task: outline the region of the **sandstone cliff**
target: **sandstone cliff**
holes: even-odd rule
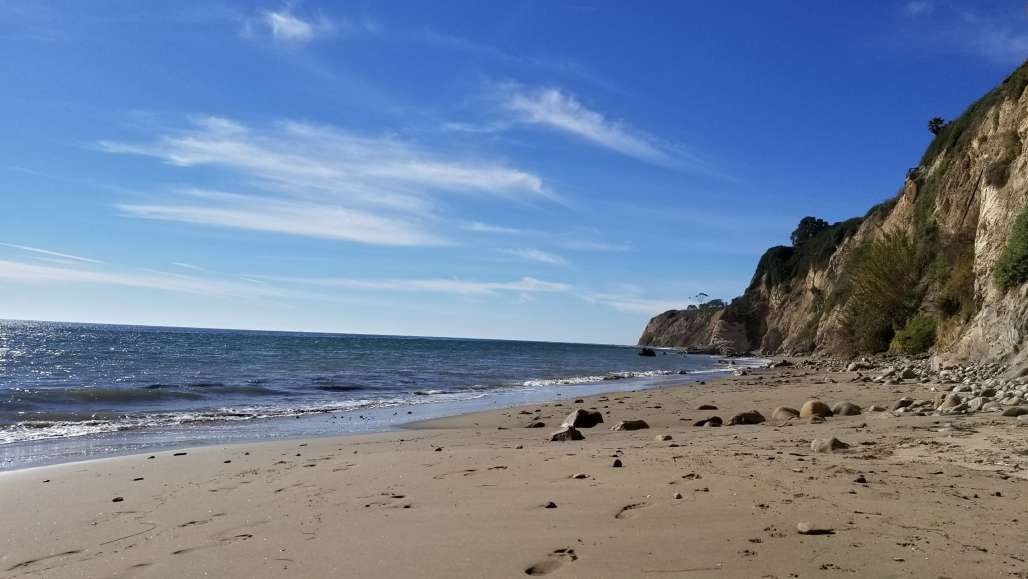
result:
[[[1020,348],[1028,332],[1028,286],[1021,280],[1006,284],[997,282],[996,265],[1004,251],[1021,242],[1014,223],[1028,204],[1028,92],[1028,62],[938,133],[916,168],[911,169],[896,197],[870,210],[866,216],[835,224],[800,244],[772,248],[764,254],[745,293],[717,311],[670,311],[653,318],[639,342],[648,345],[708,347],[717,339],[739,352],[855,354],[925,343],[936,356],[995,360],[1028,357]]]

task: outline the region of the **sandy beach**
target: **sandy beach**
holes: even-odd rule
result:
[[[817,425],[798,419],[779,425],[770,419],[776,406],[800,407],[808,398],[888,407],[901,396],[936,399],[933,385],[853,382],[855,374],[799,365],[684,386],[599,396],[438,420],[385,434],[188,449],[0,473],[0,511],[4,518],[0,575],[7,577],[510,577],[528,574],[561,577],[1028,577],[1023,540],[1028,529],[1025,501],[1028,447],[1019,420],[994,414],[959,416],[899,416],[887,411],[832,417]],[[548,437],[575,407],[602,411],[604,423],[582,431],[585,441],[549,442]],[[756,409],[770,420],[762,424],[728,426],[731,415]],[[835,436],[851,447],[828,453],[813,452],[810,442]],[[610,431],[616,421],[645,419],[649,430]],[[693,422],[716,415],[726,419],[723,428],[695,427]],[[799,522],[823,534],[800,534]]]

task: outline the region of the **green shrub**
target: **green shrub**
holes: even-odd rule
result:
[[[903,353],[912,355],[926,352],[934,345],[936,338],[936,322],[931,318],[924,316],[917,316],[910,319],[903,328],[897,331],[891,342],[891,349]]]
[[[847,297],[842,313],[843,326],[850,341],[849,347],[858,352],[877,352],[887,349],[897,327],[910,317],[919,304],[919,282],[923,268],[922,261],[913,242],[904,233],[891,233],[861,249],[860,253],[854,256],[846,289]]]
[[[994,272],[994,280],[1001,289],[1009,289],[1020,285],[1028,280],[1028,209],[1024,209],[1016,218],[1006,245],[995,266]]]

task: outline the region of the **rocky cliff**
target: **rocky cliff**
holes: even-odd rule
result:
[[[1028,162],[1025,144],[1028,135],[1028,62],[937,133],[918,165],[909,171],[897,196],[871,209],[865,216],[825,227],[794,245],[770,248],[762,257],[746,292],[721,309],[668,311],[652,319],[639,343],[644,345],[701,347],[722,346],[741,352],[850,354],[896,349],[915,354],[928,350],[939,357],[1017,360],[1028,357],[1020,348],[1028,332]]]

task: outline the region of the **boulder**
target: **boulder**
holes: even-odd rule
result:
[[[651,428],[644,420],[623,420],[612,426],[610,430],[615,431],[631,431]]]
[[[591,428],[604,422],[603,417],[601,412],[582,409],[577,409],[568,415],[563,422],[561,426],[572,426],[576,428]]]
[[[1003,411],[1001,415],[1005,417],[1018,417],[1024,415],[1028,415],[1028,408],[1017,406],[1007,408]]]
[[[650,357],[656,357],[656,352],[652,348],[648,348],[644,347],[638,353],[639,356]]]
[[[722,426],[723,422],[722,418],[718,416],[712,416],[712,417],[705,419],[700,420],[695,422],[693,426],[701,427],[703,426],[718,427]]]
[[[910,406],[914,403],[914,400],[909,398],[904,397],[898,400],[891,406],[891,410],[895,411],[906,408]]]
[[[759,412],[755,410],[749,411],[737,414],[731,418],[729,424],[732,425],[753,425],[765,422],[765,417]]]
[[[584,435],[578,431],[574,426],[567,426],[555,432],[550,435],[550,441],[569,441],[584,440]]]
[[[862,411],[861,407],[851,402],[839,402],[832,407],[832,411],[833,415],[845,416],[860,415]]]
[[[873,368],[871,364],[865,361],[855,361],[850,363],[847,367],[847,371],[851,372],[871,370],[869,369]]]
[[[776,408],[772,411],[772,420],[778,423],[782,423],[799,417],[799,411],[793,408],[781,406]]]
[[[806,418],[813,416],[823,417],[832,416],[832,410],[822,401],[815,399],[811,399],[804,403],[800,410],[799,417]]]
[[[839,450],[848,449],[850,445],[834,437],[826,439],[814,439],[811,443],[811,450],[818,453],[830,453]]]

